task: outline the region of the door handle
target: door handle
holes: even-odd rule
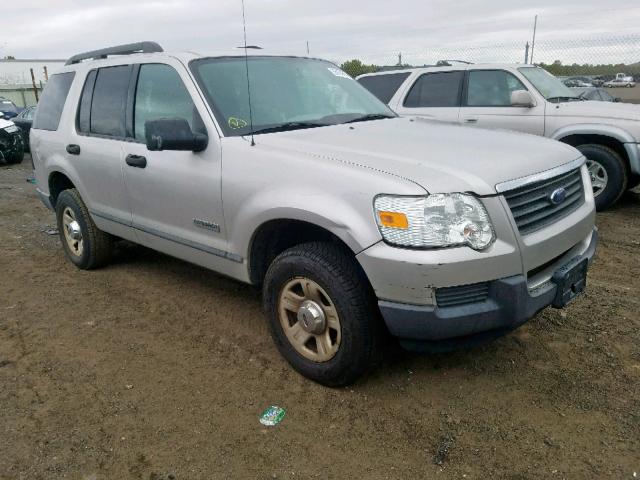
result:
[[[476,123],[478,122],[478,118],[465,118],[464,121],[466,123]]]
[[[126,158],[125,160],[128,165],[132,167],[141,168],[145,168],[147,164],[147,162],[146,157],[137,155],[129,154]]]
[[[75,155],[79,155],[81,150],[79,145],[74,144],[70,144],[66,146],[66,150],[68,154]]]

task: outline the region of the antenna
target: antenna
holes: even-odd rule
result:
[[[243,26],[244,42],[245,62],[247,82],[247,86],[249,109],[249,116],[251,135],[251,146],[255,146],[254,135],[253,131],[252,108],[251,102],[250,81],[249,72],[248,55],[248,51],[246,31],[246,26],[245,11],[244,0],[242,0],[242,12]],[[251,48],[256,48],[255,46],[251,46]]]

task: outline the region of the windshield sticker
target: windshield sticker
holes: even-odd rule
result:
[[[248,123],[244,120],[240,118],[234,117],[229,117],[228,120],[228,126],[232,129],[238,129],[242,128],[247,127]]]
[[[328,69],[334,76],[338,77],[347,78],[351,78],[348,74],[341,70],[337,68],[332,67],[328,67]]]

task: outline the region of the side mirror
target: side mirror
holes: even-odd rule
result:
[[[166,150],[199,152],[205,150],[208,144],[208,138],[206,135],[192,132],[187,120],[182,118],[165,118],[145,122],[145,133],[147,148],[151,151],[161,151]]]
[[[516,90],[511,93],[511,105],[517,107],[525,107],[530,108],[536,106],[533,98],[529,92],[525,90]]]

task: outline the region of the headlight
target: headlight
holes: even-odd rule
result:
[[[394,245],[418,248],[434,248],[467,245],[474,249],[479,250],[487,248],[495,239],[493,228],[486,210],[480,201],[471,195],[459,193],[435,194],[422,197],[379,196],[375,198],[374,205],[378,227],[385,241]]]

